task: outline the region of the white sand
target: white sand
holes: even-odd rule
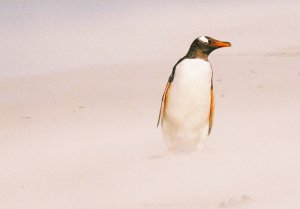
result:
[[[2,70],[0,77],[0,208],[15,209],[203,209],[230,208],[261,209],[299,209],[300,205],[299,123],[300,119],[300,44],[296,41],[300,34],[298,9],[300,4],[292,1],[267,3],[239,4],[232,2],[223,5],[219,2],[205,2],[206,10],[198,13],[201,7],[177,3],[152,4],[148,3],[112,4],[90,0],[87,5],[80,1],[73,4],[64,1],[58,5],[47,3],[37,6],[33,2],[25,7],[23,0],[13,3],[5,2],[1,20],[6,52],[1,51]],[[215,123],[211,136],[206,140],[203,150],[189,155],[164,156],[165,150],[160,129],[155,128],[163,88],[173,65],[186,51],[193,37],[204,34],[232,42],[233,48],[220,50],[211,55],[216,92],[216,106]],[[212,9],[210,21],[201,22],[202,13],[209,17],[208,9]],[[32,10],[36,12],[31,20],[28,16]],[[63,19],[68,16],[68,22],[55,22]],[[28,25],[27,30],[21,30],[23,24]],[[68,8],[73,8],[76,12],[72,15]],[[16,13],[20,19],[10,19]],[[20,3],[25,9],[17,8]],[[107,16],[107,22],[100,19]],[[155,17],[150,12],[158,12]],[[8,21],[16,21],[10,26]],[[184,12],[179,9],[184,5]],[[192,19],[191,23],[183,24]]]

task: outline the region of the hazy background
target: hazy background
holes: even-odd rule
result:
[[[300,7],[299,1],[100,1],[87,0],[67,1],[2,1],[0,8],[0,208],[19,209],[127,209],[206,209],[229,208],[264,209],[298,209],[300,205],[299,123],[300,119]],[[232,47],[218,50],[209,56],[213,67],[216,102],[215,122],[212,133],[205,142],[204,150],[188,155],[164,156],[165,149],[160,130],[156,125],[162,92],[173,65],[185,54],[192,41],[203,34],[232,43]]]
[[[10,1],[2,0],[0,6],[1,75],[7,75],[51,72],[91,66],[162,61],[167,61],[171,65],[186,52],[188,47],[192,40],[201,35],[207,35],[233,42],[234,47],[225,54],[230,55],[261,53],[275,53],[270,50],[277,50],[287,52],[294,52],[299,34],[299,1],[225,1],[173,1],[115,1],[79,0],[69,1],[65,0],[59,1]]]

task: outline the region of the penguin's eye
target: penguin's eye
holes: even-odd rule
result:
[[[209,40],[204,36],[202,36],[198,38],[199,41],[204,44],[207,45],[209,44]]]
[[[208,45],[209,43],[210,42],[205,42],[200,40],[200,44],[201,43],[205,45]]]
[[[206,45],[208,45],[210,43],[208,42],[202,42]]]

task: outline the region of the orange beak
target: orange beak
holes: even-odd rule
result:
[[[215,40],[213,40],[210,45],[211,46],[219,48],[222,47],[230,47],[231,45],[231,43],[230,42],[226,42]]]

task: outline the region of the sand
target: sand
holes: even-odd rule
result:
[[[129,1],[128,5],[122,2],[88,1],[63,1],[59,3],[48,2],[39,4],[7,1],[2,4],[6,11],[1,13],[1,28],[5,51],[0,54],[2,64],[0,78],[0,208],[19,209],[206,209],[232,208],[253,209],[296,209],[300,207],[299,121],[300,117],[300,46],[296,41],[300,34],[298,4],[294,1],[265,3],[203,2],[205,10],[195,1],[190,1],[191,5],[176,2],[172,4],[167,2],[153,3]],[[160,130],[156,125],[162,92],[173,65],[186,51],[191,41],[202,33],[233,43],[232,48],[222,49],[213,53],[210,58],[214,71],[214,82],[216,97],[215,121],[212,133],[205,141],[201,151],[185,155],[167,155]],[[212,16],[210,21],[201,21],[205,18]]]

